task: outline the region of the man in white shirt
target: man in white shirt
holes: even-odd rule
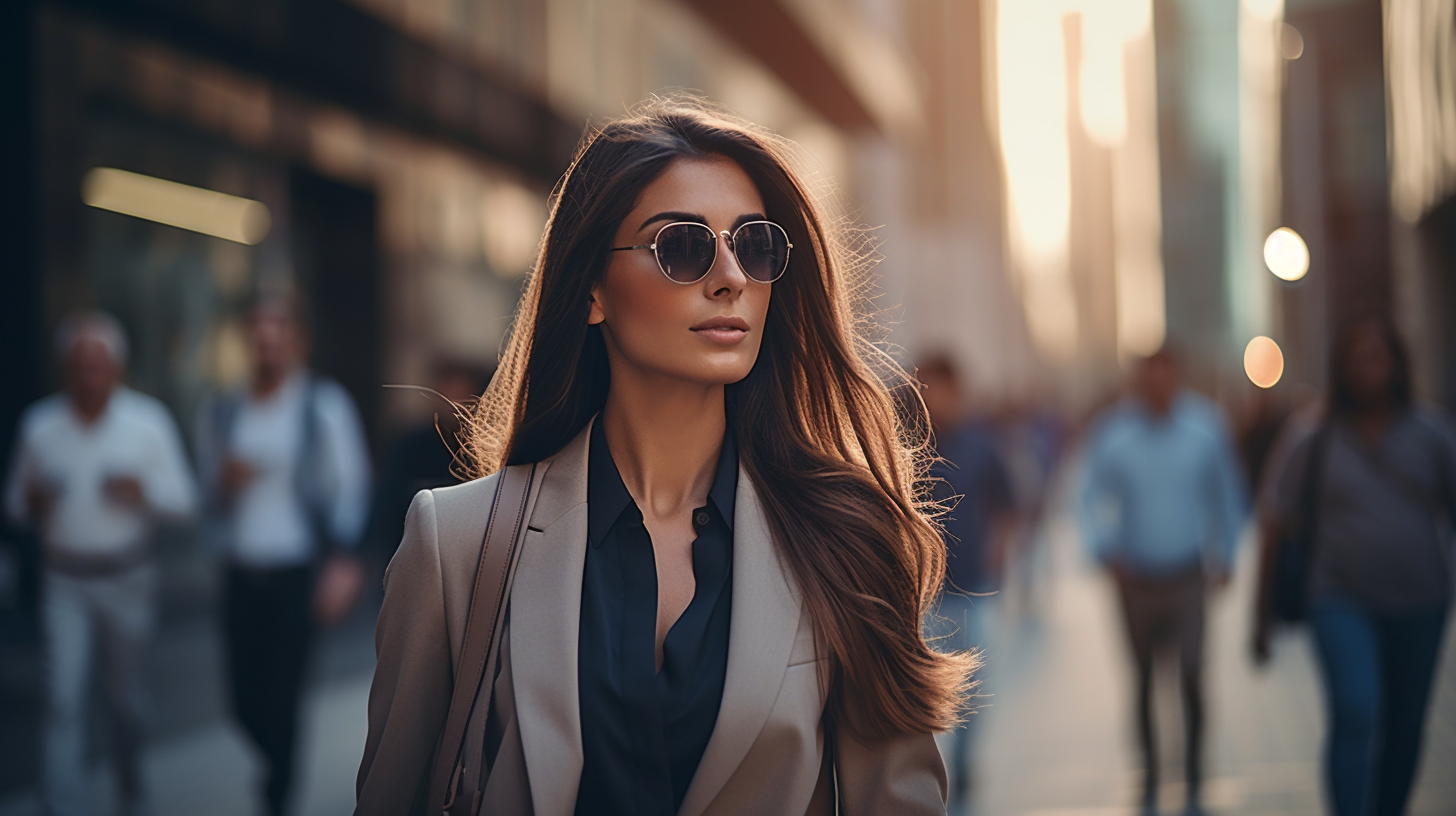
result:
[[[299,302],[278,297],[255,305],[248,320],[252,375],[244,392],[217,396],[204,405],[198,419],[197,447],[209,527],[227,562],[225,620],[232,707],[238,722],[265,759],[264,799],[271,814],[283,813],[292,784],[298,704],[315,624],[330,626],[346,615],[363,583],[363,570],[355,554],[367,515],[369,463],[362,422],[348,393],[335,382],[318,377],[305,368],[307,346]]]
[[[72,317],[60,329],[56,347],[64,368],[65,389],[30,406],[23,415],[5,493],[6,512],[14,522],[37,526],[42,544],[42,622],[47,671],[47,693],[43,732],[43,800],[48,814],[87,814],[86,732],[91,677],[99,676],[114,714],[113,746],[123,812],[141,808],[140,741],[146,703],[143,670],[144,649],[154,626],[156,573],[149,554],[149,537],[157,519],[180,519],[195,512],[196,490],[175,423],[161,402],[119,384],[126,357],[126,338],[116,319],[99,312]]]

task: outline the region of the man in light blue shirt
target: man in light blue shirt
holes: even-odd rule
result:
[[[1166,348],[1141,362],[1132,397],[1106,410],[1088,434],[1079,506],[1082,534],[1093,555],[1109,570],[1117,586],[1137,677],[1136,700],[1139,734],[1144,763],[1142,812],[1156,813],[1157,757],[1152,710],[1152,672],[1155,654],[1175,650],[1179,659],[1185,722],[1187,814],[1199,814],[1203,712],[1201,673],[1207,585],[1223,586],[1231,573],[1235,548],[1247,517],[1247,496],[1222,414],[1212,402],[1181,387],[1177,360]]]

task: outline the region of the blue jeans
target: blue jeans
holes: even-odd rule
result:
[[[1404,813],[1418,764],[1426,711],[1446,621],[1446,608],[1424,613],[1396,616],[1374,614],[1353,602],[1338,598],[1317,599],[1311,607],[1310,620],[1327,693],[1328,725],[1325,761],[1327,794],[1333,816],[1399,816]]]

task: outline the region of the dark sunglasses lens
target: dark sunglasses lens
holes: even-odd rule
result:
[[[743,225],[734,236],[734,249],[739,265],[747,276],[761,282],[770,282],[776,279],[784,272],[788,260],[789,242],[783,229],[773,223],[757,222]]]
[[[684,224],[673,224],[663,229],[656,238],[656,254],[660,266],[671,280],[683,283],[694,282],[704,277],[712,265],[716,250],[716,235],[704,225]]]

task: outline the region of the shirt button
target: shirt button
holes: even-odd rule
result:
[[[698,527],[703,527],[708,525],[711,519],[708,512],[699,510],[695,516],[695,522]]]

